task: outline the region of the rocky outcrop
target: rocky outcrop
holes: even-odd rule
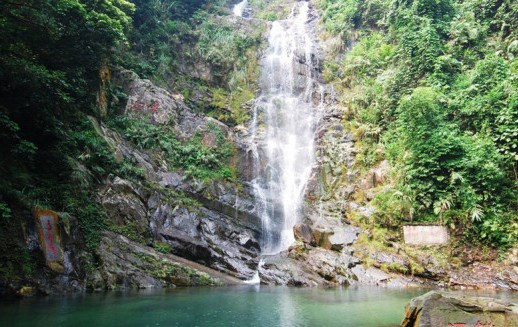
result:
[[[260,250],[258,240],[258,232],[235,222],[232,218],[202,206],[192,209],[177,206],[173,208],[169,203],[157,203],[156,206],[151,205],[149,209],[153,210],[151,221],[151,231],[156,239],[172,245],[172,252],[218,270],[228,273],[243,279],[248,279],[253,276],[257,267]]]
[[[219,182],[212,182],[207,185],[201,182],[196,182],[180,173],[155,171],[160,181],[157,186],[145,191],[136,187],[132,182],[116,177],[100,194],[100,200],[113,223],[122,228],[131,227],[139,235],[151,234],[154,240],[171,244],[173,253],[244,279],[252,278],[256,270],[260,248],[258,241],[260,231],[257,228],[257,221],[253,215],[253,205],[245,195],[240,196],[229,183]]]
[[[143,199],[146,195],[142,191],[137,189],[132,183],[116,176],[113,181],[106,186],[104,191],[100,193],[100,201],[111,221],[118,226],[122,226],[133,225],[138,233],[145,233],[148,229],[149,222],[147,209]]]
[[[518,290],[518,269],[513,252],[518,254],[518,250],[509,251],[507,260],[501,261],[491,260],[469,259],[469,253],[462,252],[463,262],[457,258],[462,255],[448,253],[453,250],[446,247],[435,247],[435,249],[421,249],[414,247],[405,247],[394,242],[388,242],[388,247],[382,249],[368,246],[364,243],[354,245],[355,253],[364,263],[368,262],[369,268],[359,266],[354,268],[353,272],[362,284],[415,286],[424,285],[442,288],[446,287],[458,289],[491,289]],[[436,254],[441,253],[442,257]],[[482,254],[478,253],[477,258]]]
[[[306,244],[328,250],[339,251],[346,248],[354,243],[360,233],[360,229],[346,224],[340,224],[336,223],[332,224],[321,224],[323,220],[319,220],[320,224],[317,222],[310,226],[307,224],[299,224],[294,227],[295,238]]]
[[[383,185],[386,181],[388,172],[390,168],[388,161],[384,160],[378,165],[370,169],[360,182],[359,188],[363,190],[367,190]]]
[[[508,289],[518,291],[518,267],[516,263],[511,264],[488,262],[475,262],[467,266],[456,270],[448,271],[447,276],[447,282],[449,286],[459,288],[495,288]]]
[[[350,270],[354,278],[352,285],[368,285],[386,287],[395,287],[399,288],[410,287],[415,287],[427,285],[423,280],[410,276],[405,276],[398,274],[388,273],[376,267],[365,267],[360,264],[355,266]]]
[[[116,176],[100,193],[100,201],[110,215],[111,221],[120,227],[133,225],[138,233],[149,232],[155,240],[165,242],[172,246],[172,253],[191,259],[218,270],[246,279],[250,278],[254,275],[259,259],[259,239],[258,221],[253,214],[253,206],[250,197],[236,191],[235,186],[222,181],[205,182],[193,180],[180,171],[169,171],[166,166],[158,164],[155,160],[121,140],[117,147],[121,153],[132,161],[145,172],[148,185],[143,188]],[[104,133],[105,138],[110,136]]]
[[[252,279],[258,266],[260,250],[259,241],[259,219],[256,217],[254,203],[246,186],[238,186],[238,183],[221,180],[204,181],[190,177],[182,170],[169,168],[165,161],[160,156],[140,150],[104,125],[92,119],[97,131],[112,148],[116,157],[132,162],[143,172],[144,181],[128,181],[116,176],[99,191],[99,201],[105,209],[114,225],[127,230],[129,225],[140,235],[148,233],[150,240],[170,244],[172,253],[242,279]],[[211,124],[222,130],[231,143],[234,139],[232,131],[221,122],[195,113],[174,95],[139,78],[133,73],[122,70],[118,74],[118,80],[124,87],[130,99],[126,107],[126,113],[144,119],[151,117],[151,123],[172,125],[182,138],[191,137],[197,131],[202,131],[204,146],[215,146],[215,137],[207,127]],[[131,102],[161,103],[151,113],[133,109]],[[168,116],[168,120],[160,119]]]
[[[113,83],[122,87],[123,90],[127,97],[127,102],[121,103],[122,109],[122,114],[137,116],[140,119],[148,119],[152,123],[172,126],[177,137],[181,139],[185,139],[191,136],[200,128],[204,129],[211,119],[195,113],[185,104],[183,96],[178,93],[173,93],[163,88],[158,87],[148,80],[142,79],[134,72],[120,68],[118,68],[114,74]]]
[[[100,261],[99,272],[90,276],[90,287],[94,289],[145,288],[158,288],[176,286],[189,286],[235,284],[240,283],[239,280],[180,258],[167,254],[159,253],[154,249],[130,240],[121,235],[106,231],[101,238],[100,244],[96,251]]]
[[[518,305],[507,301],[492,298],[478,297],[469,297],[458,294],[432,291],[416,298],[412,299],[405,309],[405,317],[401,325],[403,327],[436,327],[457,326],[474,327],[491,326],[495,327],[500,326],[518,326]]]
[[[279,285],[304,286],[313,286],[324,285],[331,286],[350,285],[354,277],[349,269],[360,262],[348,253],[331,251],[321,248],[315,248],[302,244],[298,243],[285,253],[281,253],[277,255],[264,257],[264,261],[259,270],[259,275],[263,283]]]

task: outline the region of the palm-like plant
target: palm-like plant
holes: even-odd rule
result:
[[[434,214],[439,215],[441,223],[443,223],[443,216],[444,212],[448,211],[453,205],[454,204],[454,200],[450,195],[446,197],[441,199],[440,200],[435,202],[433,206]]]

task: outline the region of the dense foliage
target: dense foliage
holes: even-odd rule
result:
[[[262,27],[247,31],[237,28],[220,15],[230,14],[226,0],[208,1],[204,0],[192,1],[167,0],[155,1],[135,0],[136,8],[133,26],[128,36],[129,42],[128,47],[119,47],[118,64],[133,70],[142,77],[152,79],[156,84],[180,90],[188,103],[191,99],[194,89],[203,91],[213,97],[214,101],[207,100],[204,104],[194,103],[193,108],[232,124],[242,124],[248,117],[240,106],[254,97],[255,85],[258,78],[258,67],[257,58],[261,35],[263,31]],[[194,75],[198,75],[196,80],[189,79]],[[207,70],[211,76],[203,76]]]
[[[169,85],[182,77],[179,67],[192,47],[196,52],[194,57],[209,61],[213,65],[233,72],[241,69],[234,61],[247,64],[245,58],[256,39],[230,33],[230,27],[210,23],[228,8],[225,1],[185,0],[7,0],[0,3],[0,165],[0,275],[19,276],[33,272],[34,258],[30,257],[23,242],[25,221],[34,207],[49,208],[61,212],[62,217],[72,216],[77,217],[89,248],[96,248],[101,230],[110,227],[102,208],[97,202],[97,187],[109,177],[139,178],[143,174],[132,162],[115,160],[112,150],[97,130],[99,120],[121,121],[112,116],[117,112],[110,101],[110,92],[121,92],[116,88],[106,85],[110,69],[121,66],[135,70],[144,77],[153,79],[156,83]],[[177,140],[170,130],[157,131],[158,127],[126,122],[121,130],[129,140],[146,149],[160,149],[169,156],[167,160],[172,167],[184,169],[192,176],[203,178],[233,178],[233,172],[227,165],[233,150],[222,138],[222,133],[217,128],[213,130],[217,137],[217,149],[211,149],[201,146],[201,136],[197,135],[185,144]],[[251,73],[242,78],[233,78],[240,89],[248,84]],[[231,81],[225,80],[222,86],[226,92],[233,92]],[[141,142],[154,142],[150,147]]]
[[[60,210],[67,210],[81,218],[81,226],[98,225],[100,219],[88,188],[77,188],[70,183],[74,171],[81,167],[77,159],[94,148],[95,157],[101,162],[108,160],[102,144],[80,132],[85,126],[82,122],[85,114],[95,113],[97,91],[99,87],[99,68],[112,59],[113,49],[126,41],[125,34],[130,27],[134,4],[124,0],[104,0],[100,1],[80,0],[9,0],[0,2],[0,100],[0,150],[2,154],[0,161],[0,253],[1,257],[0,272],[13,275],[16,270],[21,270],[20,275],[31,272],[31,259],[24,248],[17,243],[23,238],[23,216],[20,211],[32,206],[51,207]],[[94,242],[95,236],[87,233],[87,240]]]
[[[191,22],[195,12],[211,1],[203,0],[160,0],[154,1],[138,0],[133,1],[136,6],[136,11],[133,17],[133,27],[129,35],[129,47],[121,47],[118,58],[123,65],[134,70],[143,77],[160,79],[163,81],[175,71],[181,52],[177,50],[184,44],[193,42],[195,37]]]
[[[365,171],[387,158],[394,168],[392,187],[381,192],[373,201],[380,208],[376,215],[378,223],[387,226],[396,226],[407,220],[442,221],[463,233],[468,241],[475,240],[498,247],[506,248],[514,244],[518,237],[518,58],[518,4],[512,1],[475,0],[465,1],[443,0],[395,1],[387,0],[321,0],[325,24],[335,41],[336,61],[327,63],[325,75],[342,89],[342,99],[350,114],[348,124],[359,137],[359,164]],[[353,44],[342,57],[338,52],[349,44]]]
[[[123,0],[115,1],[49,1],[18,0],[0,2],[0,78],[2,82],[0,88],[0,110],[1,150],[3,154],[0,164],[1,179],[2,189],[19,189],[30,184],[35,172],[44,172],[57,168],[55,172],[58,176],[63,159],[59,147],[66,138],[67,132],[77,120],[78,113],[94,113],[99,80],[99,67],[111,57],[111,48],[126,40],[124,34],[129,27],[131,14],[135,8],[132,4]]]
[[[120,131],[127,139],[145,150],[154,150],[167,161],[170,167],[184,170],[188,176],[204,179],[219,178],[234,178],[234,173],[228,165],[228,162],[234,154],[235,149],[228,141],[225,134],[219,127],[214,124],[209,124],[205,132],[197,131],[192,138],[184,142],[179,141],[175,135],[174,131],[168,126],[150,124],[144,121],[124,116],[119,116],[109,123],[114,129]],[[209,135],[215,139],[214,145],[211,146],[203,143],[204,135]]]

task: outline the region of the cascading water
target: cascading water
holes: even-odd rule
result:
[[[262,62],[260,86],[261,94],[255,103],[250,131],[252,135],[251,145],[254,159],[254,168],[257,176],[252,182],[257,202],[258,212],[262,220],[263,234],[262,244],[263,254],[275,254],[288,248],[294,241],[293,228],[299,218],[306,186],[311,173],[314,160],[314,147],[315,131],[319,116],[318,112],[319,106],[313,103],[315,93],[319,93],[321,86],[317,81],[315,75],[315,47],[307,27],[310,16],[309,2],[298,2],[287,19],[273,22],[271,26],[268,49]]]
[[[244,12],[248,5],[248,0],[243,0],[235,5],[233,8],[233,14],[236,16],[242,17]]]

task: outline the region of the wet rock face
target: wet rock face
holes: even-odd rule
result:
[[[405,309],[405,317],[401,325],[403,327],[425,327],[448,326],[491,326],[495,327],[500,326],[518,326],[518,305],[507,301],[490,298],[480,297],[470,297],[452,293],[432,291],[416,298],[412,299]]]

